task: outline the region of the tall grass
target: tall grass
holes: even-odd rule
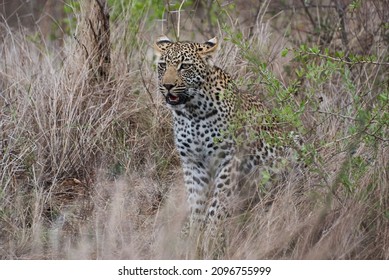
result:
[[[174,149],[170,115],[157,91],[152,54],[153,38],[160,34],[145,23],[146,19],[139,19],[139,30],[129,29],[126,20],[132,16],[130,10],[111,23],[111,65],[109,77],[103,82],[95,85],[89,83],[89,65],[81,60],[77,41],[68,36],[61,47],[53,47],[50,42],[25,30],[13,30],[3,23],[0,49],[0,258],[5,259],[166,259],[196,258],[195,244],[186,243],[179,235],[186,213],[185,193],[179,161]],[[302,47],[294,56],[280,57],[281,50],[294,45],[283,32],[277,33],[260,14],[254,27],[236,37],[245,25],[231,23],[217,31],[226,39],[215,63],[233,74],[242,88],[258,92],[270,106],[277,104],[277,97],[269,93],[277,80],[282,91],[294,80],[284,65],[292,65],[304,72],[297,91],[288,98],[293,101],[279,106],[305,105],[300,116],[302,126],[298,126],[306,141],[305,161],[307,165],[303,173],[292,171],[274,184],[278,192],[265,194],[256,206],[228,221],[230,236],[224,258],[311,259],[389,259],[389,158],[387,116],[387,66],[387,51],[380,47],[375,55],[380,64],[355,64],[349,71],[342,65],[332,65],[331,53],[321,60]],[[275,76],[264,80],[265,69],[271,69]],[[180,38],[191,37],[193,33],[182,30]],[[315,70],[327,77],[309,76]],[[204,252],[204,258],[213,257],[213,252]],[[368,111],[374,112],[375,118],[365,117]]]

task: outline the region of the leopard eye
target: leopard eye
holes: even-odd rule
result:
[[[190,68],[191,68],[192,64],[190,63],[181,63],[180,68],[180,70],[186,70]]]

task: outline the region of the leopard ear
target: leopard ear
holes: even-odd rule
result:
[[[218,49],[218,41],[216,37],[213,38],[202,44],[200,44],[199,49],[199,54],[208,55],[209,55],[217,51]]]
[[[213,38],[204,43],[199,45],[198,50],[198,52],[202,58],[203,57],[210,65],[214,64],[212,62],[212,58],[217,54],[218,48],[218,41],[216,37]]]
[[[173,43],[167,36],[163,35],[159,37],[158,38],[154,45],[154,50],[156,55],[159,56],[160,56],[162,52],[163,52],[173,44]]]

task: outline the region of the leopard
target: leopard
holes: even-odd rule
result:
[[[247,197],[252,197],[255,192],[248,190],[242,190],[242,181],[251,182],[248,188],[258,189],[258,182],[262,180],[260,172],[275,169],[283,162],[283,158],[289,157],[293,148],[274,144],[271,138],[275,135],[281,135],[279,129],[268,121],[269,111],[256,93],[240,91],[231,76],[213,63],[219,50],[219,44],[216,37],[202,43],[187,41],[173,41],[163,34],[154,43],[158,81],[158,90],[162,95],[167,106],[172,113],[175,146],[180,157],[187,196],[189,219],[189,230],[207,225],[212,233],[241,207],[234,203],[236,197],[242,197],[241,193],[245,193]],[[260,180],[251,180],[255,176]]]

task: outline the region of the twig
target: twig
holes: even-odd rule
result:
[[[151,102],[154,107],[155,109],[156,107],[156,105],[153,98],[151,91],[150,91],[148,86],[147,85],[144,77],[142,73],[143,73],[142,68],[142,64],[144,60],[144,59],[141,60],[142,62],[138,64],[139,70],[141,71],[139,71],[141,78],[142,83],[148,94]]]
[[[336,8],[340,21],[340,26],[341,36],[342,42],[348,53],[349,49],[349,42],[347,36],[345,24],[345,8],[344,4],[339,1],[340,0],[335,0]]]
[[[345,59],[341,58],[337,58],[330,56],[318,53],[310,52],[308,51],[303,53],[314,56],[317,56],[321,58],[324,58],[339,62],[342,62],[349,65],[362,64],[384,65],[388,65],[389,67],[389,62],[385,62],[369,61],[365,60],[351,61],[347,58],[349,57],[345,57]]]
[[[182,0],[182,1],[179,7],[178,11],[177,26],[177,38],[179,41],[180,35],[180,25],[181,15],[181,11],[182,7],[186,0]]]
[[[304,0],[301,0],[301,1],[303,5],[304,10],[308,17],[314,29],[315,31],[316,29],[316,23],[308,9],[308,6],[306,5]]]
[[[318,110],[317,111],[313,110],[309,112],[313,113],[317,112],[318,113],[331,115],[336,117],[340,117],[345,119],[349,119],[350,120],[355,121],[355,118],[348,116],[342,115],[338,113],[329,112]]]

